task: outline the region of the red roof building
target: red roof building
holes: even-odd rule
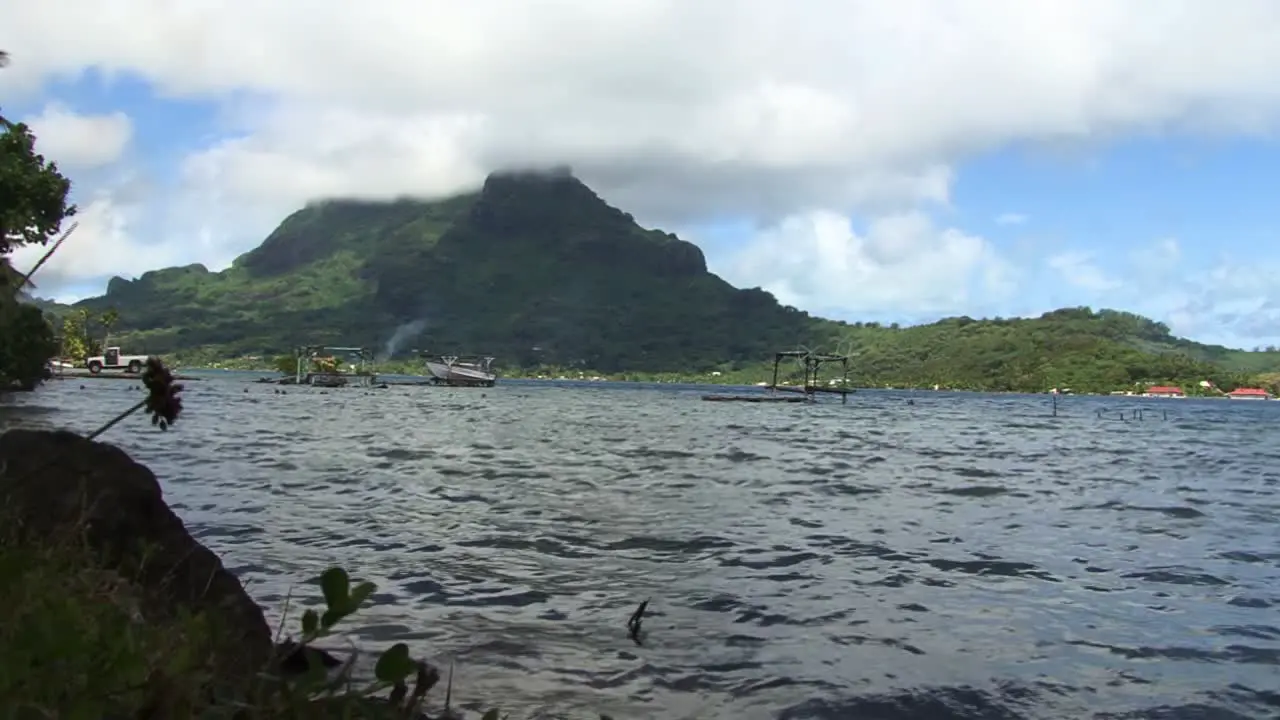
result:
[[[1149,396],[1164,397],[1183,397],[1185,394],[1180,387],[1172,386],[1153,386],[1147,389],[1145,395]]]
[[[1271,399],[1271,394],[1266,390],[1259,388],[1239,388],[1227,394],[1227,397],[1233,399],[1257,399],[1264,400]]]

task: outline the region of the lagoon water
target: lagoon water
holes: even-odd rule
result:
[[[374,604],[346,628],[353,643],[372,650],[398,641],[455,672],[453,697],[467,709],[500,703],[513,717],[763,719],[1263,718],[1280,716],[1280,403],[1064,397],[1054,418],[1048,397],[862,392],[846,406],[705,403],[696,388],[510,382],[488,389],[287,390],[244,383],[244,376],[211,374],[187,385],[186,413],[172,432],[160,433],[139,417],[105,435],[157,471],[171,505],[199,538],[223,557],[275,619],[292,590],[294,606],[320,595],[310,578],[334,563],[379,584]],[[3,402],[0,426],[68,427],[87,432],[141,396],[136,383],[68,380]],[[651,599],[643,647],[627,639],[626,617],[642,599]]]

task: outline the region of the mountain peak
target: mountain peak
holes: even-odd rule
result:
[[[500,207],[509,210],[515,207],[530,208],[539,204],[547,204],[576,207],[577,211],[594,210],[595,216],[605,209],[622,216],[620,212],[608,207],[604,200],[572,174],[571,169],[565,165],[546,169],[517,169],[494,172],[487,177],[479,195],[478,204],[492,208]]]
[[[510,168],[492,172],[486,179],[484,186],[485,190],[494,186],[517,184],[533,185],[582,184],[573,173],[572,168],[566,164],[540,168]]]
[[[705,257],[699,248],[668,233],[645,229],[637,224],[633,216],[611,205],[573,175],[566,165],[543,170],[511,170],[490,174],[466,219],[441,241],[446,246],[457,246],[459,253],[476,251],[460,249],[482,243],[486,252],[534,248],[558,258],[568,266],[594,263],[600,266],[625,266],[660,277],[698,276],[707,273]]]

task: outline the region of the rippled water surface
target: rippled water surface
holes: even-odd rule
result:
[[[356,644],[372,648],[402,640],[438,663],[456,662],[455,699],[503,704],[515,717],[724,718],[1266,718],[1280,710],[1280,403],[1066,398],[1055,418],[1045,397],[860,393],[847,406],[707,403],[693,389],[516,383],[480,390],[398,387],[382,390],[288,390],[214,377],[188,384],[187,415],[165,435],[138,418],[106,435],[155,469],[175,510],[277,617],[287,591],[318,596],[308,579],[333,563],[379,583],[376,604],[350,627]],[[140,395],[134,383],[68,380],[4,402],[0,423],[92,429]],[[626,638],[625,619],[641,599],[652,598],[642,647]]]

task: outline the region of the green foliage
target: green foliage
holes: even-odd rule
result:
[[[413,659],[406,644],[396,643],[382,653],[375,662],[373,680],[358,684],[349,674],[353,662],[349,662],[331,679],[314,654],[308,653],[309,668],[302,677],[285,683],[269,682],[259,687],[249,704],[255,717],[272,718],[295,717],[301,707],[312,713],[319,709],[331,715],[355,718],[416,718],[421,711],[426,694],[439,682],[439,673],[426,663]],[[356,612],[376,590],[375,584],[367,581],[353,584],[347,572],[337,567],[327,570],[318,578],[326,608],[320,612],[310,608],[302,614],[300,643],[305,647],[330,635],[340,622]]]
[[[0,392],[14,385],[24,389],[33,389],[43,376],[47,362],[58,350],[52,327],[38,308],[19,303],[0,288]]]
[[[0,205],[0,255],[6,255],[16,246],[34,243],[43,244],[58,231],[63,221],[76,213],[76,207],[67,202],[71,182],[59,173],[55,163],[46,161],[43,156],[35,152],[35,137],[24,123],[15,124],[0,119],[0,197],[5,199]]]
[[[88,310],[81,307],[63,315],[61,333],[61,355],[81,364],[89,357],[100,354],[102,347],[92,336],[90,328],[91,317]]]
[[[101,567],[75,527],[37,542],[20,534],[21,523],[6,518],[0,525],[0,648],[0,702],[7,717],[51,717],[75,719],[134,716],[164,689],[176,685],[196,691],[207,677],[206,664],[213,642],[203,617],[189,615],[170,620],[138,622],[136,614],[142,599],[133,583],[115,571]],[[191,717],[196,706],[194,693],[168,694],[175,717]]]
[[[76,206],[66,203],[71,183],[58,172],[56,165],[34,151],[35,138],[25,124],[14,124],[0,116],[0,261],[0,392],[15,385],[30,390],[44,377],[47,360],[57,351],[53,331],[40,309],[20,303],[22,289],[18,284],[19,276],[10,265],[7,256],[15,247],[33,243],[44,244],[60,228],[62,221],[76,213]],[[0,57],[0,67],[8,61],[7,54]]]
[[[110,333],[112,329],[119,320],[119,313],[117,309],[113,308],[109,308],[103,311],[98,320],[99,324],[103,329],[103,339],[101,344],[104,348],[109,346]]]
[[[272,366],[282,374],[291,376],[296,374],[298,369],[298,358],[294,355],[278,355],[271,362]]]

